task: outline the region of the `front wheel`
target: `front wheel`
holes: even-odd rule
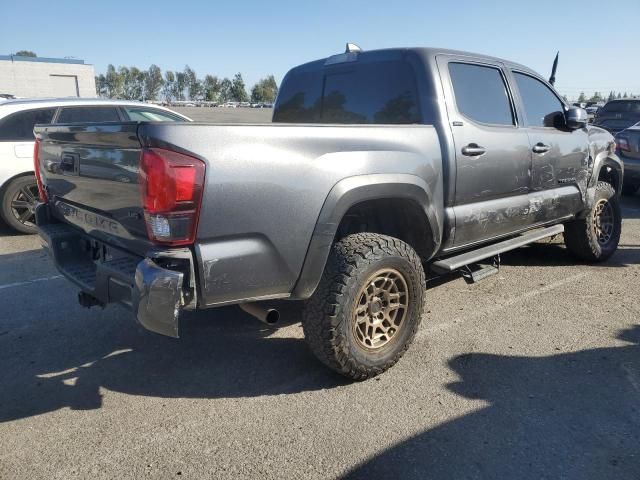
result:
[[[414,250],[404,242],[388,236],[369,233],[360,233],[347,236],[333,246],[319,286],[313,296],[306,302],[303,315],[303,327],[306,339],[313,352],[324,364],[341,374],[355,380],[364,380],[383,372],[395,364],[408,348],[418,329],[422,315],[425,289],[425,275],[420,259]]]
[[[622,215],[618,197],[614,189],[609,183],[599,181],[596,186],[593,205],[584,218],[577,219],[565,225],[565,231],[564,236],[566,245],[571,254],[582,260],[590,262],[598,262],[607,260],[617,249],[621,233]]]

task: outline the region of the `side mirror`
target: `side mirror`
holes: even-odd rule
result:
[[[570,107],[565,114],[565,119],[567,128],[574,130],[580,129],[586,127],[588,120],[588,114],[584,109],[576,107]]]

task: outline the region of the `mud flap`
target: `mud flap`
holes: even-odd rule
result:
[[[180,309],[182,297],[183,273],[162,268],[149,259],[145,259],[138,264],[135,275],[135,286],[132,298],[133,309],[139,323],[147,329],[156,333],[176,338],[178,337],[178,329]]]

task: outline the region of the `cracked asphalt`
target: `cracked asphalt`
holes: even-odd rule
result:
[[[296,307],[286,308],[282,328],[270,329],[233,307],[185,315],[179,341],[146,332],[119,306],[87,310],[77,304],[75,288],[53,269],[34,236],[13,235],[4,227],[0,231],[0,478],[306,478],[399,478],[640,479],[640,196],[623,198],[623,232],[619,251],[604,265],[582,265],[569,257],[560,241],[540,243],[504,255],[500,273],[473,285],[456,275],[430,281],[423,325],[409,352],[393,369],[373,380],[353,384],[331,373],[315,360],[304,343]]]

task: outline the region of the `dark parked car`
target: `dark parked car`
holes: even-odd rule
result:
[[[178,336],[180,311],[236,304],[268,324],[279,319],[273,299],[304,300],[303,329],[312,351],[325,365],[353,379],[366,379],[387,370],[404,354],[419,328],[425,299],[425,267],[441,273],[461,269],[526,244],[562,233],[569,252],[579,259],[591,262],[604,261],[616,251],[621,231],[619,196],[624,174],[610,133],[588,125],[585,110],[568,106],[545,79],[523,65],[487,56],[439,49],[394,49],[365,52],[349,47],[346,52],[294,68],[284,77],[273,113],[273,124],[249,125],[124,122],[117,123],[37,126],[36,170],[43,201],[35,212],[40,233],[58,269],[81,289],[79,300],[85,306],[121,303],[131,309],[142,326],[165,335]],[[89,175],[83,167],[93,160],[139,172],[138,181],[122,182],[96,169]]]
[[[596,113],[593,124],[609,131],[614,135],[621,131],[634,125],[640,121],[640,98],[635,99],[623,99],[610,101]]]
[[[625,194],[632,194],[638,191],[640,187],[640,123],[626,129],[616,135],[617,152],[624,165],[624,181],[623,190]]]

